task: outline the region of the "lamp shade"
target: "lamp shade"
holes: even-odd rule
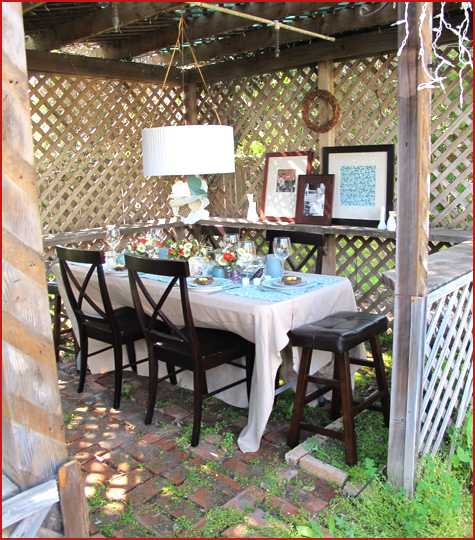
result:
[[[233,128],[229,126],[215,125],[185,125],[181,126],[169,126],[143,129],[142,134],[143,164],[143,171],[145,176],[157,176],[170,175],[174,176],[219,173],[230,173],[235,171]]]

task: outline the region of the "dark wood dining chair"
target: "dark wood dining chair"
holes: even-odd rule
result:
[[[269,244],[269,253],[273,253],[273,240],[277,237],[289,237],[292,245],[296,244],[300,247],[297,250],[294,246],[295,253],[285,261],[293,271],[303,271],[305,268],[312,273],[317,274],[321,274],[323,257],[324,235],[319,233],[300,231],[292,231],[272,229],[266,230],[266,239]]]
[[[186,370],[193,372],[194,413],[191,445],[196,447],[199,443],[203,399],[238,385],[245,383],[249,399],[254,361],[255,345],[234,332],[214,329],[195,327],[188,292],[187,279],[190,275],[188,261],[179,261],[142,258],[125,254],[125,264],[128,269],[133,301],[147,341],[149,360],[149,393],[145,424],[150,424],[153,416],[158,383],[168,379],[176,384],[176,375]],[[206,378],[207,371],[224,364],[232,365],[245,370],[245,376],[210,392],[207,387]],[[166,308],[169,304],[170,295],[177,283],[179,288],[183,325],[177,325],[168,318]],[[143,274],[167,276],[171,278],[163,293],[154,295],[149,290]],[[158,361],[166,362],[168,374],[158,378]],[[166,332],[157,330],[153,325],[161,321],[167,328]],[[245,356],[245,365],[236,361]],[[149,320],[146,316],[146,311],[152,314]]]
[[[115,378],[113,408],[118,409],[120,405],[123,369],[130,367],[136,372],[137,365],[148,360],[147,358],[136,361],[134,342],[144,338],[141,324],[134,309],[127,306],[113,310],[103,270],[103,265],[105,258],[104,252],[98,251],[69,248],[58,246],[56,248],[63,284],[79,329],[80,364],[78,394],[83,391],[86,377],[88,358],[113,348],[114,356],[114,374]],[[90,265],[84,278],[80,279],[76,277],[71,268],[70,263],[78,263]],[[109,344],[104,348],[89,354],[89,339],[93,339]],[[101,298],[100,304],[96,303],[90,295],[91,284],[98,285]],[[122,345],[126,346],[129,364],[123,364]]]
[[[201,236],[203,242],[209,241],[213,249],[217,249],[220,247],[218,238],[222,238],[228,234],[240,234],[240,229],[236,227],[219,225],[201,225]]]

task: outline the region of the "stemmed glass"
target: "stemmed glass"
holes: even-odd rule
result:
[[[284,261],[290,256],[291,250],[291,242],[289,237],[276,237],[273,241],[273,251],[276,257],[280,260],[281,267],[282,279],[284,276]]]
[[[249,277],[249,272],[248,267],[253,263],[256,258],[256,252],[255,243],[252,241],[243,241],[238,244],[239,249],[243,252],[244,258],[244,269],[246,273],[247,277]]]
[[[235,233],[231,234],[226,234],[224,237],[224,245],[225,249],[236,245],[239,243],[239,234],[233,234]]]
[[[112,250],[113,258],[113,265],[116,261],[116,248],[119,246],[121,238],[120,230],[116,227],[108,227],[106,234],[106,239],[105,237],[106,242]]]
[[[158,228],[152,228],[149,232],[152,245],[149,255],[151,256],[155,255],[158,256],[159,252],[159,248],[165,246],[166,239],[166,235],[163,230],[164,229]]]

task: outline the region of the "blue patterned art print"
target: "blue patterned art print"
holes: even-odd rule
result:
[[[359,166],[341,166],[340,171],[340,206],[361,206],[374,207],[376,195],[376,166],[364,165]]]

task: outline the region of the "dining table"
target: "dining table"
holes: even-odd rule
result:
[[[244,286],[234,284],[225,279],[214,279],[213,287],[197,287],[193,278],[189,278],[189,296],[195,326],[232,331],[255,344],[255,360],[249,401],[244,383],[214,396],[224,402],[240,408],[248,408],[247,424],[239,435],[237,443],[242,452],[257,452],[274,404],[276,374],[282,364],[287,378],[295,378],[299,368],[300,349],[290,347],[288,335],[290,330],[313,321],[319,320],[337,311],[357,311],[356,301],[350,281],[344,277],[291,272],[302,280],[297,286],[285,286],[276,278],[265,278],[258,286],[251,284]],[[106,281],[113,308],[133,305],[127,271],[104,267]],[[240,369],[229,365],[224,365],[207,372],[207,384],[210,391],[234,379]],[[103,373],[113,370],[113,351],[107,351],[88,358],[88,367],[91,373]],[[182,320],[180,297],[178,287],[171,292],[166,313],[178,325]],[[314,351],[312,358],[312,373],[330,370],[332,363],[331,352]],[[170,278],[158,276],[144,275],[144,279],[151,293],[159,295],[166,287]],[[58,263],[52,267],[59,289],[76,335],[77,326],[64,289]],[[192,373],[183,371],[178,378],[178,385],[192,390]],[[137,359],[147,358],[147,349],[144,339],[135,344]],[[95,301],[100,302],[99,286],[92,280],[90,293]],[[78,264],[70,264],[71,269],[79,277],[87,272],[87,268]],[[365,347],[361,344],[350,353],[355,357],[366,358]],[[103,348],[103,344],[90,339],[88,351],[93,352]],[[148,362],[138,365],[138,375],[148,375]],[[165,373],[166,366],[159,363],[159,372]]]

